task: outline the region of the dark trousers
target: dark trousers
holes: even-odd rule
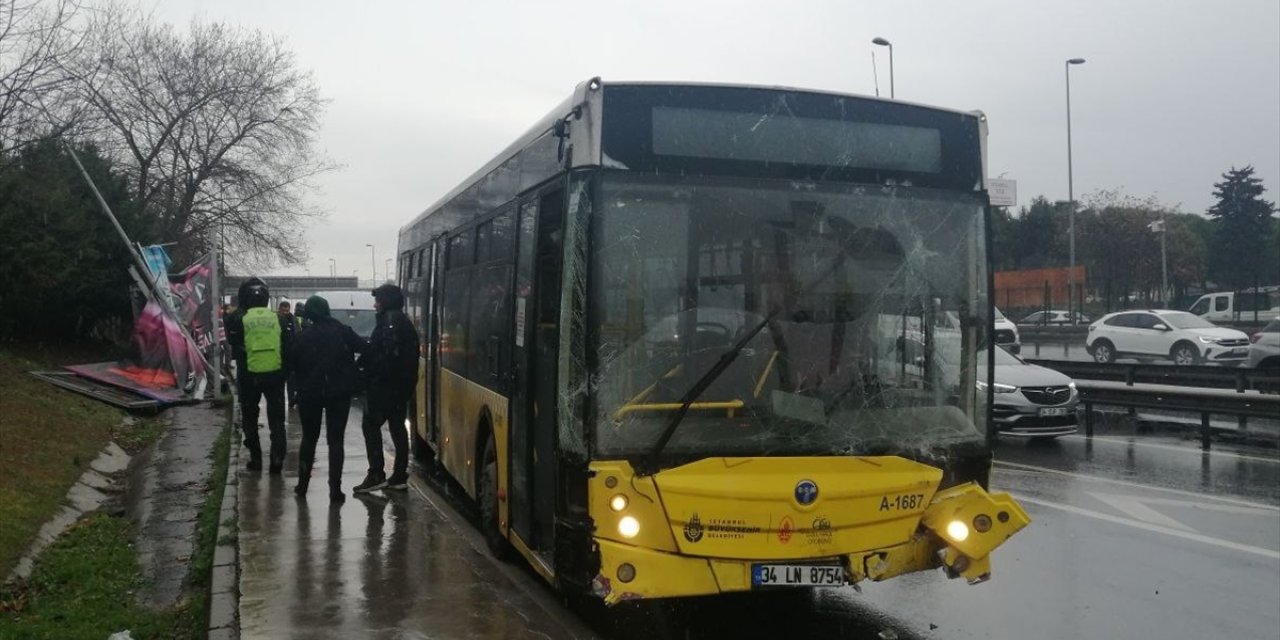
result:
[[[334,491],[340,490],[342,473],[344,464],[344,436],[351,403],[350,396],[342,396],[334,398],[308,397],[304,395],[299,397],[298,408],[303,434],[300,450],[299,478],[304,479],[309,478],[314,464],[315,452],[320,435],[322,417],[323,413],[328,453],[330,487]]]
[[[381,428],[384,423],[388,423],[388,428],[395,451],[393,474],[399,475],[407,473],[408,457],[408,437],[405,422],[407,410],[408,398],[370,393],[366,400],[366,409],[363,417],[362,428],[371,475],[380,476],[385,473],[385,460],[382,445]]]
[[[242,418],[242,428],[245,444],[253,459],[261,459],[261,447],[258,432],[259,402],[265,396],[267,404],[267,415],[270,437],[270,452],[272,460],[283,461],[286,451],[284,388],[284,376],[282,372],[263,374],[250,373],[246,371],[240,375],[240,387]]]

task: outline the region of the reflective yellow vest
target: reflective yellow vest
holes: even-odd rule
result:
[[[278,315],[264,307],[255,307],[246,312],[243,319],[245,348],[247,357],[247,366],[250,373],[267,373],[280,370],[282,366],[280,321]]]

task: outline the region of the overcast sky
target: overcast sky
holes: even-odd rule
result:
[[[1280,4],[1277,0],[1028,2],[1021,0],[948,2],[748,1],[493,2],[478,0],[357,3],[350,0],[155,0],[156,16],[183,26],[193,19],[230,22],[283,36],[331,100],[317,146],[345,168],[319,179],[318,203],[330,213],[327,221],[305,230],[311,251],[307,267],[313,275],[329,274],[329,258],[336,259],[339,274],[370,277],[372,242],[379,278],[394,250],[398,228],[474,171],[563,99],[579,81],[598,75],[608,80],[683,80],[782,85],[874,95],[871,51],[877,52],[881,93],[889,92],[887,50],[869,43],[877,35],[893,41],[898,98],[954,108],[984,110],[990,118],[990,175],[1017,179],[1020,205],[1039,194],[1065,200],[1067,192],[1064,60],[1082,56],[1088,63],[1071,68],[1076,197],[1112,187],[1200,213],[1211,204],[1212,183],[1229,167],[1253,164],[1274,201],[1280,188]]]

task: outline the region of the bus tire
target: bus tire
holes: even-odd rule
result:
[[[503,560],[508,560],[512,557],[510,544],[503,535],[499,526],[498,473],[496,450],[493,436],[489,435],[486,439],[482,454],[477,495],[479,505],[481,530],[487,546],[494,557]]]

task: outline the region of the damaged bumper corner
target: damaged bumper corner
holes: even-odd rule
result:
[[[944,542],[941,561],[949,577],[963,577],[972,585],[990,578],[990,553],[1015,533],[1030,524],[1030,516],[1006,493],[989,494],[975,483],[967,483],[937,493],[921,519],[921,524]]]

